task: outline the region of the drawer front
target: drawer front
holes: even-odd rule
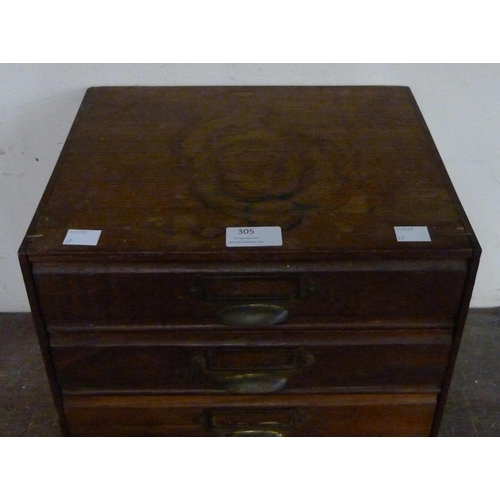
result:
[[[37,264],[34,269],[36,287],[44,317],[48,325],[74,324],[112,325],[155,325],[190,328],[232,328],[263,327],[272,325],[301,328],[307,325],[380,326],[410,328],[414,326],[451,327],[460,304],[466,272],[465,261],[446,261],[412,262],[348,263],[312,268],[302,266],[288,271],[258,272],[253,269],[246,273],[228,268],[223,272],[141,265],[137,266],[74,265],[56,266]]]
[[[286,342],[275,340],[269,331],[266,347],[252,347],[248,338],[226,338],[223,346],[216,343],[209,332],[183,341],[184,345],[174,345],[180,339],[170,338],[168,334],[144,335],[141,341],[139,335],[117,335],[59,334],[54,336],[51,352],[59,383],[64,393],[108,393],[145,391],[167,393],[235,393],[241,394],[345,392],[355,390],[359,392],[397,391],[410,392],[423,391],[438,392],[444,376],[451,345],[451,332],[375,332],[355,333],[330,332],[322,335],[309,334],[289,336]],[[262,345],[264,335],[252,340],[258,345]]]
[[[70,434],[76,436],[329,436],[430,436],[437,396],[424,394],[390,395],[294,396],[232,396],[208,397],[198,396],[182,397],[142,396],[113,397],[97,396],[70,396],[65,399],[65,408]]]

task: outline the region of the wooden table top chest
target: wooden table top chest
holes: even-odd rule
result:
[[[101,87],[88,90],[33,221],[22,244],[19,255],[47,372],[65,435],[170,436],[436,436],[466,316],[481,251],[409,88],[399,87]]]

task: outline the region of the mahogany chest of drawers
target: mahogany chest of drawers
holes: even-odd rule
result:
[[[409,88],[401,87],[105,87],[88,89],[31,226],[18,252],[48,376],[64,434],[79,436],[436,436],[466,316],[480,254],[480,248]]]

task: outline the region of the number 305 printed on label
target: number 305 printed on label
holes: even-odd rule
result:
[[[254,247],[277,246],[283,246],[281,227],[277,226],[261,226],[259,227],[234,227],[226,228],[226,247]]]

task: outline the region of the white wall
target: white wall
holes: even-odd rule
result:
[[[457,65],[435,64],[192,64],[73,64],[2,64],[0,68],[0,312],[28,311],[28,304],[17,260],[17,250],[52,171],[86,88],[91,86],[110,85],[368,85],[374,84],[410,86],[417,100],[461,200],[483,248],[483,254],[472,302],[473,307],[500,307],[500,65],[462,64]]]

